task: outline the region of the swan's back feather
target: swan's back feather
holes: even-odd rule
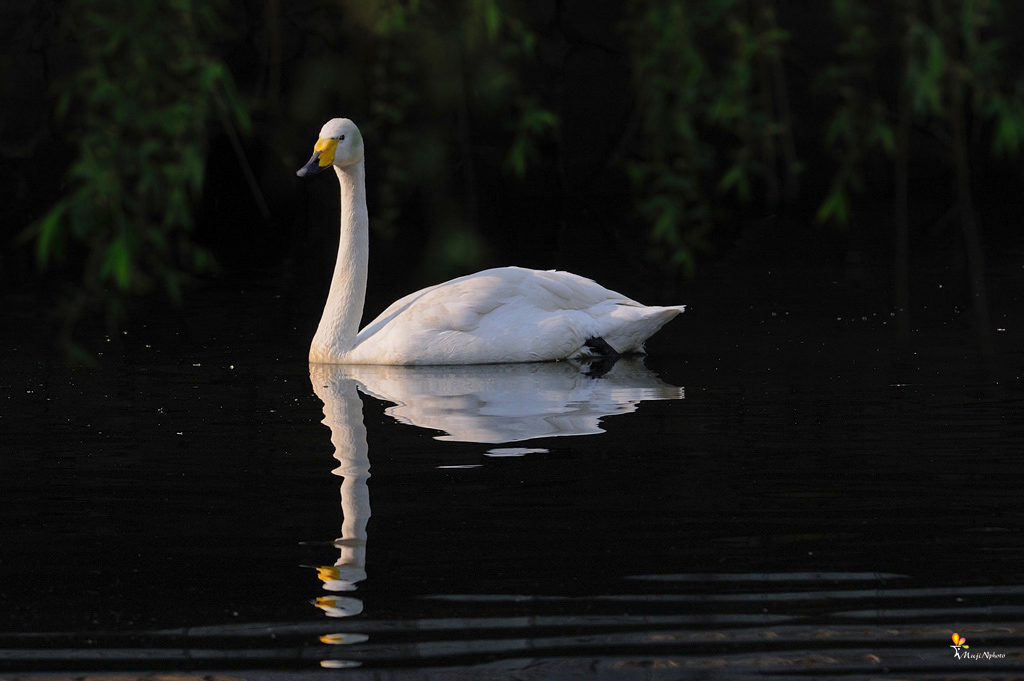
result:
[[[619,304],[628,304],[637,305],[637,303],[586,278],[567,272],[551,270],[549,271],[537,271],[524,279],[524,293],[538,304],[549,311],[566,310],[580,310],[589,308],[604,302],[614,301]]]
[[[487,270],[414,292],[393,303],[358,334],[356,345],[344,361],[361,363],[424,364],[517,362],[562,359],[588,353],[585,344],[589,338],[602,337],[621,354],[642,351],[642,343],[683,308],[679,307],[660,308],[644,306],[589,279],[571,273],[508,267]]]

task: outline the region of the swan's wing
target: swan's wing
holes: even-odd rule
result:
[[[407,295],[394,302],[361,330],[358,335],[361,337],[368,337],[377,333],[392,320],[400,315],[424,296],[446,284],[440,284],[428,287]]]
[[[504,325],[536,317],[595,309],[604,306],[626,305],[639,307],[641,305],[582,276],[560,271],[539,271],[513,267],[488,270],[452,281],[430,290],[414,303],[417,317],[439,330],[470,332],[496,321]]]
[[[567,272],[551,270],[552,271],[529,271],[533,275],[522,279],[522,293],[538,307],[548,311],[588,309],[604,303],[621,305],[640,306],[637,302],[602,286],[590,279]]]
[[[639,304],[584,277],[561,271],[539,271],[516,267],[506,267],[486,270],[422,289],[400,299],[388,307],[360,332],[360,336],[369,337],[403,314],[414,313],[418,323],[437,330],[471,331],[476,328],[486,316],[501,307],[514,301],[524,301],[541,310],[552,312],[563,310],[583,310],[605,301],[635,306]]]
[[[507,267],[487,270],[417,291],[391,305],[359,333],[354,355],[359,361],[439,364],[549,360],[567,357],[579,351],[589,338],[602,337],[622,353],[637,350],[645,338],[678,312],[644,306],[589,279],[566,272]]]

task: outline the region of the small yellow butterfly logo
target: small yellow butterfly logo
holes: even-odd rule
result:
[[[952,639],[955,646],[965,648],[963,649],[968,649],[969,647],[966,643],[966,638],[960,637],[958,633],[952,633]]]

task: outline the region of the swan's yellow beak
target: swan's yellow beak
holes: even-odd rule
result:
[[[333,163],[338,142],[338,139],[327,139],[319,138],[314,147],[314,151],[313,155],[308,163],[297,171],[296,174],[301,177],[317,173],[331,166]]]

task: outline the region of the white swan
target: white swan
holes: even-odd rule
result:
[[[365,189],[364,143],[359,130],[350,119],[336,118],[323,125],[310,162],[296,172],[300,177],[334,167],[341,189],[341,234],[338,257],[325,308],[310,349],[309,362],[339,364],[436,365],[535,362],[590,356],[643,352],[643,342],[683,310],[685,306],[648,307],[575,274],[510,267],[490,269],[417,291],[395,302],[365,328],[356,332],[363,313],[368,257],[368,218]]]

